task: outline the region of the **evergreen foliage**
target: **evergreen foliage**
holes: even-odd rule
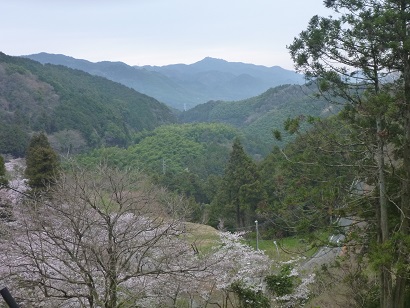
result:
[[[139,169],[151,175],[156,182],[174,191],[193,198],[199,204],[209,204],[216,193],[220,176],[222,176],[229,157],[229,148],[238,132],[235,128],[223,124],[211,123],[199,123],[195,124],[173,125],[162,126],[152,131],[143,131],[135,136],[136,144],[125,149],[114,147],[98,149],[78,157],[82,165],[96,166],[103,160],[110,165],[125,168]]]
[[[272,230],[278,236],[287,236],[296,234],[300,236],[310,234],[314,231],[330,225],[340,215],[344,215],[343,206],[350,187],[356,175],[349,167],[354,158],[354,153],[349,152],[347,146],[342,152],[338,145],[342,143],[349,143],[349,136],[350,130],[340,128],[345,126],[344,121],[336,117],[316,122],[312,129],[298,136],[282,150],[276,148],[271,153],[259,166],[262,182],[268,198],[267,205],[258,212],[262,219],[271,222]]]
[[[166,174],[167,176],[183,172],[193,172],[203,179],[212,174],[222,174],[225,163],[229,154],[228,146],[239,132],[232,127],[226,125],[213,123],[211,124],[199,123],[198,124],[172,125],[166,125],[159,127],[152,131],[143,131],[135,136],[136,144],[131,146],[126,149],[121,149],[116,147],[104,148],[90,152],[89,154],[80,156],[81,163],[92,165],[96,165],[101,159],[105,159],[108,163],[120,167],[131,166],[156,175]]]
[[[405,1],[387,0],[334,0],[325,3],[342,14],[338,18],[313,16],[307,28],[289,47],[295,65],[313,82],[303,87],[284,85],[270,90],[257,97],[237,102],[212,101],[181,114],[182,121],[189,122],[203,121],[212,123],[154,126],[174,121],[162,105],[144,96],[136,99],[134,92],[83,73],[12,58],[0,54],[0,77],[9,76],[8,82],[0,81],[0,92],[10,104],[10,112],[0,111],[0,147],[6,153],[20,156],[29,132],[43,130],[60,140],[67,136],[76,140],[76,148],[83,147],[83,137],[89,146],[106,146],[79,157],[79,162],[96,167],[103,159],[110,165],[143,170],[171,190],[189,197],[188,204],[193,213],[191,219],[230,229],[248,228],[257,218],[264,235],[279,238],[292,235],[313,239],[309,246],[325,244],[313,237],[316,230],[345,235],[345,246],[360,247],[358,260],[363,263],[363,269],[356,277],[346,277],[353,283],[379,284],[380,307],[404,307],[409,295],[410,195],[410,51],[408,40],[409,8]],[[26,175],[33,190],[52,184],[58,164],[57,156],[50,146],[45,133],[33,136],[28,147]],[[288,267],[277,274],[266,278],[267,287],[277,296],[289,294],[295,286]],[[243,306],[264,307],[266,299],[257,292],[238,283],[229,284]],[[38,85],[35,97],[29,96],[29,105],[17,91],[18,80],[25,78]],[[265,154],[274,137],[282,142],[258,163],[249,154]],[[345,217],[353,217],[358,225],[341,227],[336,221]],[[61,150],[68,153],[73,149],[73,142],[60,142]],[[0,183],[5,181],[4,161],[0,156]],[[338,116],[322,118],[332,113],[326,102],[331,103],[335,111],[342,110]],[[32,94],[29,84],[25,83],[21,91]],[[140,99],[153,108],[144,109],[140,105]],[[377,282],[372,276],[374,270],[379,276]],[[388,75],[393,71],[399,71],[399,75]],[[283,124],[286,134],[279,131]],[[215,120],[229,124],[214,124]],[[374,298],[365,301],[374,304]]]
[[[407,240],[410,234],[410,155],[410,63],[409,34],[408,30],[409,18],[409,6],[407,1],[395,0],[335,0],[325,2],[326,6],[338,13],[335,17],[312,17],[306,30],[301,33],[288,48],[298,70],[303,73],[310,79],[318,81],[319,89],[322,96],[330,100],[340,96],[346,102],[345,117],[355,129],[350,136],[353,143],[363,145],[361,158],[352,161],[351,165],[358,174],[355,186],[369,185],[372,189],[372,193],[360,189],[357,197],[348,211],[366,220],[368,226],[366,236],[359,237],[358,232],[351,236],[357,241],[360,237],[363,245],[370,245],[369,251],[366,255],[377,271],[380,295],[379,306],[388,308],[404,307],[409,285],[408,249]],[[370,214],[363,212],[363,203],[367,204]]]
[[[26,165],[25,176],[28,180],[28,184],[34,192],[44,189],[53,184],[54,184],[57,174],[59,166],[59,160],[57,155],[51,147],[45,134],[41,132],[40,134],[32,136],[27,150],[26,159]]]
[[[214,214],[220,216],[213,218],[224,221],[224,225],[231,228],[234,226],[238,228],[246,226],[252,223],[255,217],[256,210],[258,206],[264,199],[264,195],[261,188],[257,166],[245,152],[239,138],[235,138],[232,146],[232,150],[223,175],[220,188],[214,201],[213,200]]]
[[[261,290],[255,290],[251,288],[246,286],[240,282],[235,282],[230,286],[235,295],[239,298],[240,308],[267,308],[271,307],[271,303],[269,298],[265,296]]]
[[[268,289],[271,292],[275,295],[280,296],[291,294],[294,288],[295,284],[296,277],[290,275],[291,273],[292,268],[289,266],[285,266],[281,268],[280,273],[276,275],[272,275],[265,277],[265,281]]]
[[[4,125],[0,125],[0,148],[2,153],[9,154],[15,157],[23,157],[25,154],[29,139],[29,136],[25,130],[22,125],[8,124],[4,123]]]

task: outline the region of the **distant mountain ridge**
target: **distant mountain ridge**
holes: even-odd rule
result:
[[[112,62],[106,61],[94,63],[86,60],[77,59],[64,55],[40,53],[23,56],[39,62],[66,66],[72,68],[77,69],[121,83],[140,92],[155,98],[173,108],[183,110],[211,100],[240,100],[258,95],[272,87],[284,84],[302,84],[304,80],[303,76],[289,70],[284,69],[278,66],[271,67],[237,62],[229,62],[221,59],[207,58],[192,64],[175,64],[163,66],[130,66],[121,62]]]

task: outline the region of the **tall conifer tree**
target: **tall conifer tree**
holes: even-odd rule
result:
[[[220,189],[217,197],[219,205],[224,208],[223,212],[225,217],[235,217],[236,227],[242,227],[253,222],[257,206],[263,197],[256,164],[252,160],[245,152],[239,139],[237,137],[233,143],[231,155],[227,164]]]
[[[26,166],[25,175],[28,180],[29,186],[35,191],[44,189],[50,185],[53,184],[59,164],[58,157],[56,153],[51,147],[45,134],[43,132],[32,137],[29,144],[26,155]]]
[[[307,30],[302,32],[289,47],[296,68],[318,83],[323,95],[333,100],[336,96],[347,105],[345,113],[355,126],[360,127],[358,136],[366,136],[362,140],[369,150],[365,155],[372,160],[361,180],[374,185],[377,202],[375,209],[377,236],[379,247],[379,253],[372,252],[379,269],[380,287],[380,307],[404,307],[405,290],[409,288],[409,251],[407,242],[410,235],[410,154],[410,76],[410,38],[408,27],[410,20],[410,3],[406,0],[333,0],[325,2],[326,6],[335,10],[336,18],[312,17]],[[397,155],[394,162],[386,160],[391,156],[387,148],[394,149]],[[398,229],[391,223],[399,216],[400,220]],[[388,180],[402,183],[400,192],[397,184],[389,184]]]

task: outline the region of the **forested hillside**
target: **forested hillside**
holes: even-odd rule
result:
[[[159,127],[152,131],[145,131],[135,135],[134,144],[125,149],[116,147],[97,149],[88,154],[81,156],[85,164],[97,164],[102,159],[108,159],[108,162],[117,166],[126,167],[132,166],[133,168],[142,169],[151,174],[174,173],[184,172],[188,170],[197,173],[201,173],[203,178],[212,173],[221,175],[230,150],[231,142],[238,133],[236,129],[227,125],[215,123],[211,124],[199,123],[201,124],[170,125],[166,125]],[[212,161],[210,157],[216,157]],[[223,162],[218,163],[219,158]],[[215,170],[210,173],[209,170]]]
[[[102,161],[106,162],[115,167],[138,169],[150,175],[159,183],[174,191],[195,197],[197,203],[210,203],[212,195],[216,192],[217,188],[214,181],[216,177],[222,176],[230,153],[233,140],[240,133],[234,128],[227,125],[214,123],[210,124],[199,123],[197,124],[171,125],[164,125],[150,132],[146,132],[136,135],[135,144],[125,149],[114,147],[97,149],[87,154],[82,155],[78,158],[82,165],[91,166],[97,166]]]
[[[248,140],[253,140],[257,139],[254,146],[260,149],[265,156],[271,150],[273,145],[283,146],[289,139],[289,135],[285,134],[281,141],[275,140],[271,131],[281,129],[288,118],[293,118],[307,115],[319,117],[327,117],[336,113],[341,108],[337,104],[329,105],[326,100],[317,97],[317,88],[315,84],[310,85],[284,85],[273,88],[255,97],[239,101],[211,101],[207,103],[199,105],[187,111],[183,112],[179,115],[179,120],[184,123],[199,122],[218,122],[230,124],[236,127],[246,136]]]
[[[2,153],[20,156],[24,154],[29,134],[36,131],[44,131],[49,135],[56,148],[62,152],[73,151],[91,147],[106,146],[125,146],[131,142],[133,134],[145,130],[150,130],[162,124],[175,122],[174,116],[166,106],[152,98],[124,86],[101,77],[93,76],[81,71],[53,65],[43,65],[32,60],[0,54],[0,148]]]
[[[249,154],[244,145],[247,141],[238,129],[226,124],[210,123],[201,123],[166,125],[149,132],[144,132],[136,135],[135,144],[125,149],[116,147],[107,147],[79,156],[78,160],[82,165],[95,168],[102,162],[119,168],[139,170],[150,175],[155,182],[171,190],[191,198],[191,206],[194,213],[193,220],[210,224],[216,227],[222,220],[224,227],[234,230],[251,225],[256,218],[264,225],[262,232],[275,233],[280,237],[293,235],[297,233],[301,236],[326,226],[329,222],[326,217],[329,211],[336,211],[335,204],[346,195],[343,189],[350,185],[355,175],[344,167],[337,168],[332,165],[347,163],[351,157],[334,154],[331,148],[324,152],[317,152],[317,148],[326,148],[328,138],[336,143],[346,141],[347,135],[341,134],[340,127],[347,125],[342,119],[331,118],[313,123],[313,127],[292,141],[281,151],[277,147],[265,158],[257,162]],[[291,161],[297,161],[308,160],[310,164],[297,166]],[[319,162],[326,162],[327,166],[320,166]],[[237,205],[241,210],[235,211]]]

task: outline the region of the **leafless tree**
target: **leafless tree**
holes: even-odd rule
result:
[[[34,200],[28,200],[19,207],[18,219],[9,235],[10,239],[2,248],[3,276],[7,267],[9,282],[17,282],[17,296],[22,303],[30,307],[135,307],[155,297],[157,301],[175,299],[179,292],[185,292],[183,286],[207,277],[208,260],[198,256],[184,237],[185,230],[182,216],[186,211],[183,200],[169,197],[164,191],[150,184],[140,173],[132,171],[121,171],[102,166],[96,170],[85,170],[75,167],[61,176],[57,184],[41,197]]]
[[[71,154],[75,154],[81,152],[85,148],[87,144],[85,140],[79,131],[75,130],[63,130],[48,136],[49,141],[52,147],[61,154],[68,156]]]

